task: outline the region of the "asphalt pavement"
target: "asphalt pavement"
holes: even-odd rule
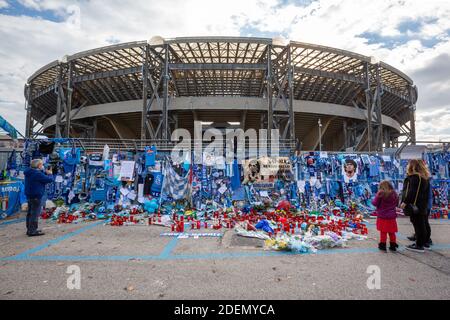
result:
[[[224,233],[221,237],[178,238],[160,236],[164,232],[171,232],[168,228],[153,226],[127,226],[119,227],[105,226],[102,221],[73,224],[60,224],[50,221],[41,221],[40,226],[46,236],[30,238],[25,235],[25,223],[22,215],[6,221],[0,221],[0,299],[249,299],[450,299],[450,220],[431,220],[434,245],[432,250],[421,254],[407,251],[403,248],[410,243],[405,237],[412,233],[412,226],[406,218],[398,219],[400,251],[396,253],[384,253],[377,250],[378,235],[372,219],[368,239],[363,241],[351,241],[347,248],[322,250],[315,254],[293,254],[264,250],[260,240],[237,237],[232,230],[208,231]]]

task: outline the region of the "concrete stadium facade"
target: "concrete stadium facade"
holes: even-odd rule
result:
[[[194,121],[200,121],[216,128],[268,129],[279,128],[282,140],[294,142],[304,150],[329,150],[380,151],[384,147],[399,147],[399,138],[404,144],[415,143],[414,117],[417,89],[410,78],[398,70],[373,58],[338,49],[293,41],[282,43],[279,39],[228,37],[181,38],[167,39],[155,37],[150,40],[119,44],[78,53],[50,63],[34,73],[28,80],[24,90],[27,103],[26,137],[34,137],[43,134],[56,137],[74,137],[87,139],[152,140],[156,143],[168,141],[174,128],[185,128],[193,133]]]

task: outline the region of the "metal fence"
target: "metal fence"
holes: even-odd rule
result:
[[[146,146],[155,146],[162,151],[171,151],[180,143],[176,141],[158,140],[155,139],[151,140],[117,139],[104,139],[98,138],[94,139],[76,138],[71,139],[57,139],[54,141],[64,141],[59,144],[66,147],[74,146],[80,147],[87,152],[98,152],[103,150],[105,145],[108,145],[109,149],[115,151],[143,151]],[[246,139],[244,143],[240,144],[235,142],[236,145],[245,149],[266,147],[270,153],[270,146],[277,146],[279,150],[286,151],[294,151],[296,146],[295,142],[291,140],[280,140],[276,141],[268,140],[263,141]],[[212,141],[200,140],[194,140],[192,139],[190,143],[184,145],[189,146],[193,151],[201,142],[201,149],[204,150]],[[224,140],[220,142],[215,142],[217,147],[222,147],[224,151],[228,146],[226,141]]]
[[[23,149],[21,148],[0,148],[0,170],[4,170],[8,168],[7,167],[8,160],[14,150],[16,151],[16,155],[18,162],[19,160],[21,152],[22,154]]]
[[[128,139],[103,139],[99,138],[93,139],[75,138],[69,139],[41,139],[42,140],[52,140],[57,142],[61,147],[78,147],[82,149],[87,153],[102,152],[106,144],[112,152],[117,151],[143,152],[146,146],[156,146],[158,150],[163,153],[171,152],[176,146],[180,147],[179,142],[175,141],[160,140],[154,139],[150,140]],[[215,142],[217,148],[224,150],[224,153],[233,147],[236,154],[238,147],[242,149],[249,155],[249,149],[260,150],[265,148],[267,155],[271,156],[271,145],[278,148],[278,154],[285,156],[292,154],[297,151],[301,153],[312,152],[317,152],[317,150],[301,150],[299,146],[295,141],[289,140],[279,140],[275,141],[269,140],[264,141],[247,139],[244,141],[234,141],[235,146],[230,145],[229,142],[224,139]],[[450,142],[434,141],[418,141],[415,146],[407,146],[403,148],[392,148],[386,149],[381,152],[353,151],[349,150],[343,151],[322,151],[331,154],[343,153],[348,154],[393,154],[399,159],[401,152],[406,152],[410,148],[422,146],[427,152],[442,151],[447,152],[450,148]],[[199,143],[203,152],[213,141],[199,140],[191,140],[190,143],[184,145],[184,148],[189,147],[193,151],[197,150]],[[5,168],[8,157],[14,148],[0,148],[0,169]],[[16,148],[20,155],[22,148]],[[26,141],[35,141],[39,139],[29,139]]]

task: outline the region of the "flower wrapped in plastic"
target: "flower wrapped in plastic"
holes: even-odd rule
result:
[[[317,249],[315,247],[308,243],[302,240],[301,239],[301,238],[296,237],[292,239],[289,244],[289,247],[292,252],[299,253],[316,253],[317,251]]]
[[[344,231],[343,233],[342,231],[342,238],[346,240],[366,240],[367,238],[367,236],[358,234],[352,232],[348,232]]]
[[[286,251],[290,250],[288,240],[283,238],[277,238],[275,239],[269,239],[265,241],[265,247],[264,245],[265,250],[269,250]]]
[[[249,231],[240,224],[242,223],[238,223],[234,228],[235,233],[239,236],[251,238],[256,238],[260,239],[267,240],[271,239],[270,236],[263,231]]]
[[[321,249],[325,249],[339,247],[345,247],[346,245],[346,239],[343,238],[339,236],[333,232],[328,232],[323,235],[316,235],[314,236],[310,234],[304,237],[303,241],[309,244],[315,248],[321,250]]]

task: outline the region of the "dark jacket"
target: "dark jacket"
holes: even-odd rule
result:
[[[402,196],[402,202],[406,204],[414,204],[415,199],[417,193],[417,200],[415,204],[423,215],[427,214],[428,203],[429,197],[429,189],[430,187],[429,180],[427,179],[420,178],[419,175],[412,175],[407,177],[404,181]],[[419,187],[420,182],[420,187],[419,192],[417,192]]]
[[[428,208],[426,209],[430,210],[432,209],[433,203],[433,199],[434,195],[433,197],[432,182],[432,178],[430,178],[429,181],[429,191]]]
[[[54,181],[51,177],[45,175],[42,171],[36,169],[28,168],[24,171],[25,179],[25,194],[28,199],[33,198],[42,198],[45,192],[45,185]]]
[[[372,201],[372,204],[377,208],[376,212],[377,214],[377,218],[386,219],[394,219],[397,217],[396,208],[398,205],[398,201],[399,199],[397,194],[394,190],[387,198],[383,198],[385,197],[379,193],[377,193],[375,197]]]

